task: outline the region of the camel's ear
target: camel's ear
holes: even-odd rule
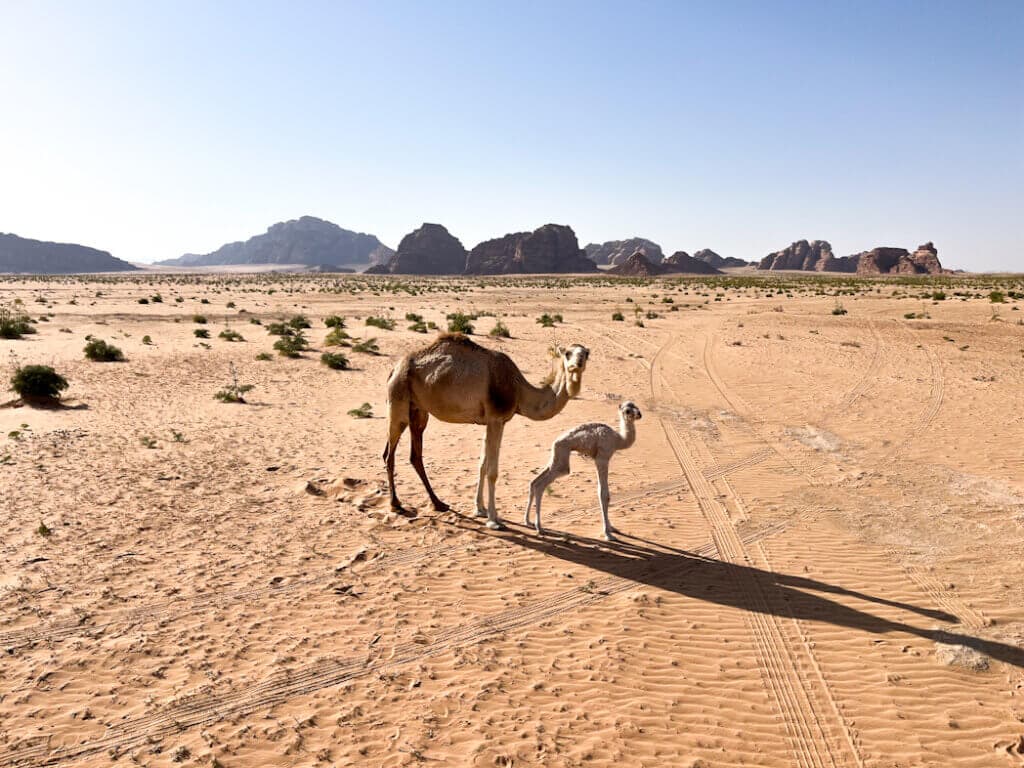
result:
[[[553,358],[561,358],[564,354],[564,349],[560,345],[556,345],[549,350]]]

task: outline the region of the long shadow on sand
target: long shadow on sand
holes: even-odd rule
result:
[[[627,580],[728,607],[815,622],[824,622],[874,634],[903,632],[937,642],[967,646],[1005,663],[1024,668],[1024,650],[1008,644],[935,628],[926,628],[886,618],[836,602],[818,593],[837,595],[910,612],[934,621],[958,623],[958,617],[945,612],[866,594],[810,578],[763,570],[755,567],[730,563],[620,534],[626,540],[612,543],[548,529],[542,537],[530,529],[515,524],[500,532],[491,531],[461,517],[453,525],[483,535],[497,537],[531,550]]]

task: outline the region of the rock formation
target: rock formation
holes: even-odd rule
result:
[[[62,274],[126,271],[137,270],[136,266],[114,257],[108,252],[80,245],[42,241],[20,237],[16,235],[0,233],[0,273]]]
[[[365,271],[370,274],[391,273],[396,274],[437,275],[462,274],[466,267],[467,253],[461,242],[442,225],[429,223],[424,223],[421,227],[403,238],[393,257],[385,264],[377,265]]]
[[[920,246],[912,255],[904,248],[886,247],[876,248],[857,255],[858,262],[857,273],[863,275],[898,274],[914,275],[919,274],[940,274],[944,272],[937,256],[937,251],[932,242]]]
[[[607,264],[616,265],[621,263],[638,251],[644,254],[650,262],[657,264],[663,260],[663,252],[659,245],[649,240],[638,237],[628,239],[609,241],[602,244],[588,244],[585,248],[586,255],[597,264]]]
[[[263,234],[255,236],[244,242],[229,243],[208,254],[186,254],[179,258],[156,262],[160,265],[183,267],[218,265],[285,264],[316,265],[320,264],[349,265],[386,260],[394,254],[374,236],[344,229],[333,223],[311,216],[304,216],[298,219],[274,224]]]
[[[677,251],[663,261],[661,265],[664,273],[709,274],[723,274],[720,270],[705,261],[694,256],[689,255],[683,251]]]
[[[638,250],[620,263],[607,270],[607,274],[636,277],[649,277],[663,274],[667,270],[662,265],[651,262],[644,253]]]
[[[469,274],[569,273],[595,272],[597,267],[579,247],[576,235],[570,227],[563,225],[547,224],[530,233],[526,232],[509,234],[503,237],[483,242],[472,249],[467,260],[465,272]]]
[[[835,257],[830,244],[826,241],[813,240],[815,241],[799,240],[784,249],[768,255],[759,261],[758,270],[784,270],[850,272],[856,271],[857,266],[856,257]]]
[[[939,274],[944,272],[937,256],[937,251],[931,242],[922,245],[911,255],[906,249],[895,247],[881,247],[850,256],[840,257],[833,256],[830,244],[825,241],[811,241],[801,240],[793,243],[787,248],[764,257],[758,264],[758,270],[778,270],[782,269],[806,271],[855,273],[863,275],[906,274]]]
[[[749,266],[749,263],[742,259],[734,257],[723,257],[712,250],[708,249],[703,249],[693,253],[693,258],[700,260],[718,269],[726,268],[743,267]]]

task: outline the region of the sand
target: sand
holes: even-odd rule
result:
[[[0,408],[0,765],[547,766],[991,767],[1024,765],[1024,334],[1018,300],[996,306],[965,277],[967,300],[923,301],[921,288],[878,281],[840,298],[848,314],[833,315],[837,298],[815,283],[772,296],[755,280],[746,287],[673,280],[372,281],[366,290],[358,277],[165,276],[0,282],[0,304],[20,298],[33,317],[49,314],[34,336],[0,342],[0,359],[53,365],[71,381],[63,409]],[[384,494],[385,379],[397,357],[432,338],[406,329],[408,311],[440,324],[451,311],[499,313],[513,338],[492,340],[490,315],[475,320],[479,342],[506,351],[533,382],[546,374],[551,344],[583,343],[592,350],[580,397],[547,423],[514,419],[505,429],[497,498],[507,531],[489,531],[472,514],[483,428],[430,422],[425,438],[426,470],[453,512],[434,513],[408,461],[407,436],[399,448],[398,487],[414,517],[391,513]],[[544,499],[545,537],[521,525],[529,480],[546,463],[552,438],[584,420],[614,423],[623,398],[642,407],[636,445],[612,461],[611,520],[624,534],[619,544],[602,541],[594,468],[580,458]],[[349,334],[378,339],[380,356],[346,352],[355,370],[333,372],[319,363],[327,315],[345,315]],[[312,351],[290,360],[275,355],[265,325],[297,313],[310,318]],[[88,333],[124,350],[124,363],[89,363],[81,353]],[[234,365],[239,383],[254,385],[242,405],[216,401]],[[366,315],[397,318],[393,332],[363,326]],[[535,323],[543,311],[564,316],[553,329]],[[218,339],[227,321],[246,341]],[[374,418],[346,415],[367,401]],[[138,304],[159,291],[162,303]]]

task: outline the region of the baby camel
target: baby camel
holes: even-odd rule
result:
[[[549,465],[531,481],[524,523],[529,526],[531,508],[536,500],[536,531],[542,534],[541,517],[541,499],[546,488],[558,477],[570,474],[570,454],[574,452],[594,460],[597,470],[599,484],[598,488],[603,520],[604,538],[613,542],[616,529],[609,524],[608,505],[610,498],[608,487],[608,470],[611,458],[616,452],[632,447],[636,436],[634,422],[642,418],[640,410],[633,402],[627,401],[619,407],[620,426],[618,430],[601,423],[587,423],[576,427],[559,436],[553,443]]]

